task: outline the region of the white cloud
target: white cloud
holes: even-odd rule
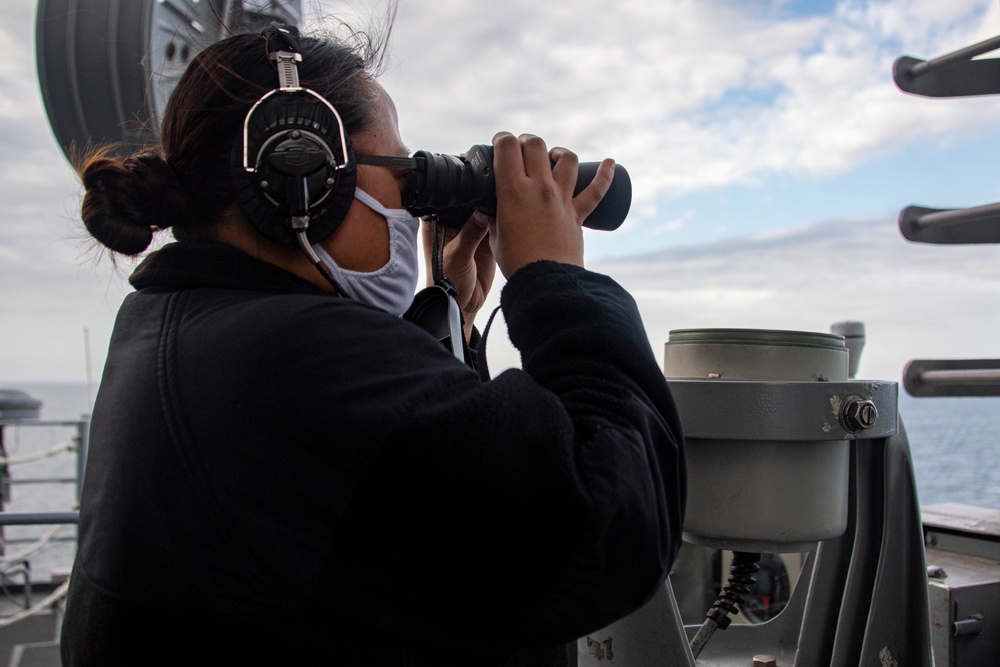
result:
[[[997,358],[1000,352],[995,332],[1000,330],[1000,263],[996,262],[995,246],[933,246],[907,243],[899,233],[894,219],[881,217],[849,220],[835,220],[713,244],[675,248],[643,256],[588,262],[588,268],[611,276],[631,293],[639,308],[653,352],[661,362],[670,330],[707,327],[744,328],[828,332],[831,324],[844,320],[859,320],[866,324],[867,342],[861,358],[860,376],[899,382],[905,362],[915,358]],[[488,346],[491,373],[519,364],[518,352],[508,342],[502,318],[498,318]],[[497,299],[493,297],[477,322],[481,328]]]
[[[1000,23],[1000,9],[993,0],[860,2],[844,0],[832,16],[779,17],[755,13],[755,3],[663,1],[658,3],[581,0],[572,3],[514,2],[487,4],[466,0],[430,4],[402,1],[391,47],[396,66],[384,80],[399,108],[404,137],[413,147],[458,153],[474,143],[489,141],[494,130],[530,131],[574,149],[586,159],[598,159],[609,153],[632,172],[637,207],[696,190],[752,182],[772,173],[823,176],[848,170],[875,156],[890,153],[915,140],[974,135],[996,125],[1000,111],[994,100],[922,101],[902,95],[891,82],[891,62],[906,51],[929,58],[994,35]]]
[[[649,235],[651,237],[655,237],[677,231],[683,228],[690,217],[688,214],[677,218],[672,219],[666,222],[662,223],[650,230]]]
[[[591,268],[608,273],[633,294],[642,312],[652,347],[660,359],[671,329],[717,327],[828,331],[831,323],[842,320],[865,321],[869,340],[862,358],[861,374],[896,381],[909,358],[994,357],[1000,355],[994,332],[1000,329],[1000,266],[992,246],[927,246],[904,242],[891,218],[827,221],[787,231],[703,246],[678,248],[647,256],[593,263]]]

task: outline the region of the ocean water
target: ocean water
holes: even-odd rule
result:
[[[901,391],[899,410],[908,434],[921,505],[953,502],[1000,510],[1000,398],[912,398]],[[10,511],[59,511],[73,508],[77,495],[73,484],[18,484],[18,480],[74,476],[76,468],[75,454],[62,453],[39,460],[12,465],[12,500],[4,508]],[[76,420],[90,411],[90,399],[86,385],[38,384],[0,386],[24,391],[43,402],[41,420]],[[4,441],[9,457],[17,459],[48,451],[75,434],[74,428],[18,426],[5,429]],[[52,541],[25,558],[31,563],[32,578],[38,581],[47,580],[51,572],[69,567],[73,559],[75,527],[66,527],[56,536],[69,541]],[[51,531],[50,527],[6,527],[5,534],[7,556],[28,547],[24,540],[37,540]]]
[[[922,506],[946,502],[953,502],[1000,510],[1000,397],[940,398],[913,398],[901,391],[899,410],[909,439],[919,499]]]

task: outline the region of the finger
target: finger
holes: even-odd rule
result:
[[[464,266],[473,264],[476,251],[489,229],[488,220],[480,214],[474,214],[464,225],[448,247],[452,262],[460,266]]]
[[[549,160],[549,152],[543,139],[535,135],[527,134],[522,134],[518,138],[521,145],[523,156],[525,172],[529,177],[540,177],[545,178],[551,175],[551,164]]]
[[[484,237],[489,234],[491,229],[495,226],[495,217],[476,211],[473,216],[476,223],[483,226],[484,230]],[[487,253],[492,260],[492,248],[489,243],[481,240],[476,251],[477,262],[480,256]]]
[[[605,159],[600,164],[592,182],[574,197],[574,206],[578,220],[582,221],[594,211],[600,202],[610,189],[613,180],[615,168],[615,162],[611,159]]]
[[[494,155],[494,167],[498,188],[516,175],[524,175],[523,159],[520,144],[517,139],[510,132],[499,132],[493,137]]]
[[[578,158],[576,154],[566,148],[556,147],[549,152],[549,157],[552,164],[552,172],[557,184],[562,188],[568,188],[571,193],[576,185],[578,170]]]
[[[473,218],[475,219],[476,223],[484,227],[488,231],[491,224],[495,222],[495,216],[491,216],[484,213],[480,211],[476,210],[473,214]]]

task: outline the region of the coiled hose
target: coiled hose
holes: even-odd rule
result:
[[[730,576],[727,584],[707,614],[704,623],[691,641],[690,646],[693,656],[697,657],[717,629],[726,629],[731,623],[730,614],[734,614],[743,603],[744,597],[751,592],[751,588],[756,581],[755,576],[759,569],[758,563],[761,557],[761,553],[734,552]]]

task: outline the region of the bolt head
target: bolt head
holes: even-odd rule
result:
[[[876,406],[871,400],[854,398],[845,402],[842,412],[843,421],[848,431],[854,433],[871,428],[875,424],[878,415]]]

